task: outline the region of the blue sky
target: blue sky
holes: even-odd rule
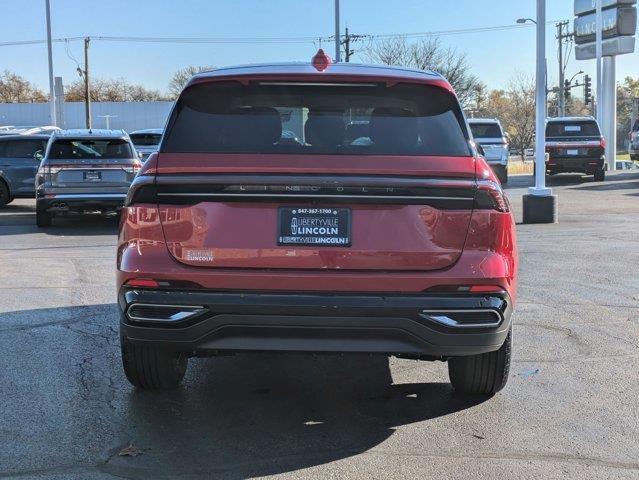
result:
[[[318,37],[333,34],[333,0],[172,0],[51,0],[52,8],[53,37],[97,36],[210,37]],[[182,44],[109,42],[96,40],[92,43],[90,61],[94,77],[122,77],[132,82],[165,91],[170,77],[175,70],[188,65],[208,65],[221,66],[244,63],[310,59],[318,46],[311,44]],[[535,17],[536,0],[458,0],[454,1],[432,0],[342,0],[342,25],[347,24],[351,33],[382,34],[438,31],[514,24],[518,17]],[[530,26],[511,30],[441,36],[442,43],[466,54],[473,71],[491,88],[503,88],[516,73],[534,73],[534,28]],[[0,0],[0,42],[45,39],[44,0]],[[6,69],[19,73],[42,88],[47,89],[46,45],[0,46],[0,70]],[[82,61],[82,41],[69,42],[67,53],[64,44],[54,45],[54,72],[68,83],[76,79],[75,64],[69,54]],[[572,0],[547,0],[547,20],[572,19]],[[628,75],[639,76],[639,53],[619,57],[617,64],[618,79]],[[557,79],[555,27],[550,24],[547,29],[549,72],[551,82]],[[592,73],[595,61],[577,62],[573,57],[566,68],[569,76],[581,70]],[[352,61],[364,61],[362,54],[356,54]],[[326,51],[331,51],[333,46],[325,42]]]

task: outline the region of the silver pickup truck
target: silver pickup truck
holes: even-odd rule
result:
[[[39,227],[50,226],[55,215],[78,213],[116,213],[122,206],[130,185],[141,166],[140,159],[128,135],[123,130],[65,130],[58,132],[54,132],[48,143],[46,152],[38,170],[35,181],[36,195],[36,220]]]

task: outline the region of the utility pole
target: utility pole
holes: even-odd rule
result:
[[[86,126],[87,130],[92,128],[91,105],[90,94],[89,71],[89,59],[88,52],[89,54],[90,37],[86,37],[84,40],[84,56],[85,60],[84,71],[82,72],[84,76],[85,112]]]
[[[345,29],[345,34],[344,39],[341,43],[344,47],[345,62],[349,62],[351,56],[356,52],[350,48],[351,42],[355,42],[363,38],[367,37],[367,35],[349,34],[348,26]]]
[[[56,126],[56,116],[55,93],[53,72],[52,55],[51,21],[50,8],[50,0],[45,0],[46,18],[47,39],[48,57],[48,65],[49,83],[50,91],[49,95],[50,113],[50,124]]]
[[[335,5],[334,9],[335,21],[335,62],[337,63],[341,62],[340,47],[341,43],[340,34],[340,7],[339,0],[335,0]]]
[[[559,76],[558,103],[558,116],[565,116],[566,112],[566,99],[564,87],[565,83],[564,47],[564,39],[568,39],[572,38],[572,34],[568,33],[564,33],[564,28],[568,29],[569,23],[567,20],[556,24],[558,31],[557,35],[558,43]]]

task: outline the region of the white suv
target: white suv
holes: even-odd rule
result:
[[[493,169],[502,184],[506,184],[508,180],[508,163],[509,149],[507,136],[504,132],[498,119],[473,118],[468,120],[471,131],[475,141],[483,148],[486,161]]]

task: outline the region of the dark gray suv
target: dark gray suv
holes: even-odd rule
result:
[[[65,130],[52,135],[36,177],[36,220],[39,227],[50,226],[54,216],[71,213],[117,213],[123,205],[129,186],[141,166],[141,162],[127,134],[121,130]]]
[[[9,135],[0,137],[0,206],[10,203],[15,198],[25,197],[34,198],[34,179],[43,156],[49,137],[48,135]]]

